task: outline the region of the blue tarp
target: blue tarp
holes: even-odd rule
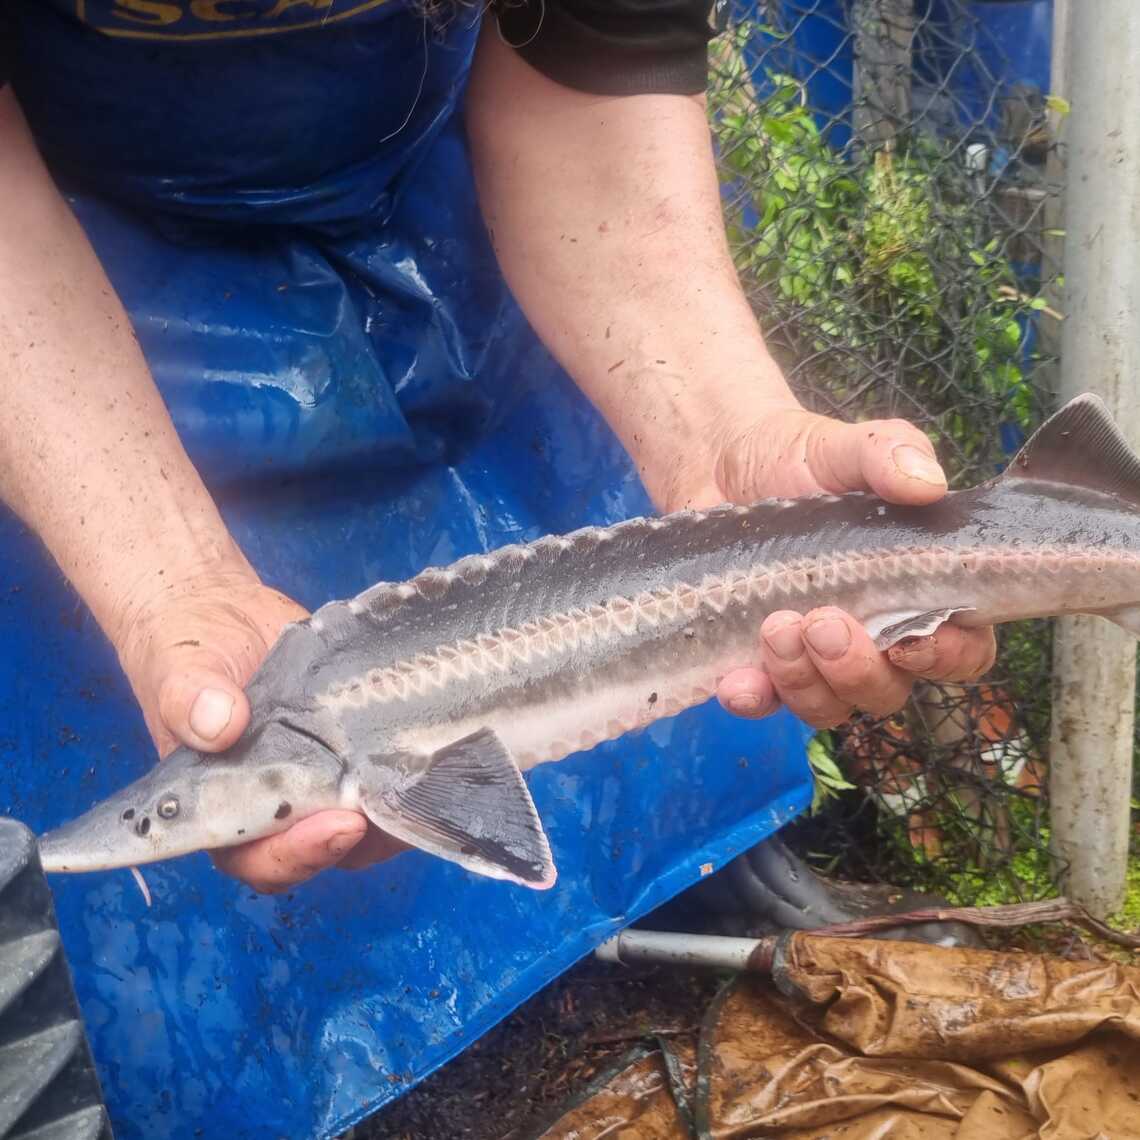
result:
[[[394,1097],[467,1045],[609,934],[700,877],[702,864],[720,865],[801,811],[810,797],[799,726],[786,716],[757,727],[707,708],[649,729],[646,733],[534,771],[530,782],[561,872],[557,887],[543,894],[475,878],[443,862],[412,853],[362,873],[327,873],[288,896],[262,897],[215,872],[203,855],[145,869],[154,904],[149,911],[127,872],[52,878],[64,937],[119,1140],[329,1136]],[[530,356],[532,386],[494,433],[463,462],[402,475],[235,489],[223,497],[224,514],[253,562],[271,582],[311,605],[461,554],[591,521],[609,521],[641,509],[641,497],[622,459],[566,382]],[[62,822],[140,774],[152,761],[152,749],[112,654],[80,603],[49,569],[35,543],[6,521],[0,613],[0,806],[38,830]]]
[[[75,205],[128,308],[180,431],[244,550],[267,581],[311,606],[473,551],[644,512],[646,497],[613,437],[535,340],[502,287],[478,219],[463,140],[449,110],[463,69],[457,64],[406,140],[390,186],[356,222],[279,229],[279,201],[233,198],[263,229],[202,229],[203,199],[181,189],[155,224],[82,194]],[[394,1097],[460,1050],[612,932],[778,828],[807,804],[810,794],[801,727],[787,715],[750,725],[709,707],[532,773],[531,784],[561,871],[556,889],[542,894],[475,878],[441,861],[412,853],[365,872],[326,874],[286,896],[259,897],[196,856],[147,869],[151,909],[125,871],[53,879],[65,942],[119,1139],[329,1137]],[[152,748],[112,652],[80,602],[17,522],[0,518],[0,809],[41,830],[73,817],[153,763]],[[355,200],[375,170],[343,192],[309,195],[299,210]],[[180,201],[195,227],[171,221]]]

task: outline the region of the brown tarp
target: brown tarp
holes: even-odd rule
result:
[[[637,1049],[611,1074],[598,1080],[563,1113],[555,1124],[541,1133],[543,1140],[599,1140],[614,1137],[626,1137],[641,1140],[669,1140],[692,1137],[691,1103],[696,1081],[696,1058],[693,1048],[666,1042],[653,1050]]]
[[[1035,1137],[1051,1140],[1140,1140],[1140,969],[1104,962],[1073,962],[1043,955],[940,948],[908,943],[836,939],[799,933],[788,937],[776,959],[772,978],[741,975],[712,1003],[701,1029],[694,1093],[683,1060],[659,1050],[643,1052],[541,1134],[543,1140],[742,1140],[755,1137],[815,1140],[1020,1140]]]

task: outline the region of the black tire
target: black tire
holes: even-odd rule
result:
[[[52,896],[41,869],[35,839],[26,828],[12,820],[0,819],[0,1139],[5,1140],[112,1140],[111,1129],[57,925]]]

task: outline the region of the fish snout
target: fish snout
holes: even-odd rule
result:
[[[39,841],[40,862],[46,872],[76,872],[111,869],[149,863],[194,849],[201,837],[194,821],[197,814],[192,782],[170,778],[178,774],[173,757],[132,784],[75,819],[43,835]]]
[[[152,838],[150,815],[129,807],[118,813],[103,810],[107,805],[101,806],[40,837],[38,844],[41,864],[45,872],[78,872],[102,870],[148,863],[164,857],[164,849],[156,832]]]

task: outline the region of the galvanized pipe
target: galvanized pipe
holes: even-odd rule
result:
[[[1101,395],[1132,444],[1140,443],[1140,179],[1140,5],[1137,0],[1081,0],[1055,8],[1056,34],[1067,35],[1067,96],[1072,110],[1066,128],[1067,146],[1062,347],[1060,401],[1091,389]],[[1128,848],[1135,692],[1136,641],[1098,618],[1068,618],[1058,623],[1054,660],[1054,699],[1050,757],[1053,849],[1064,874],[1064,892],[1101,918],[1114,912],[1123,900]]]
[[[661,964],[692,968],[709,968],[736,971],[759,970],[766,973],[770,966],[775,940],[771,938],[760,939],[631,929],[623,931],[609,939],[596,949],[595,956],[602,961],[629,965],[640,964]]]

